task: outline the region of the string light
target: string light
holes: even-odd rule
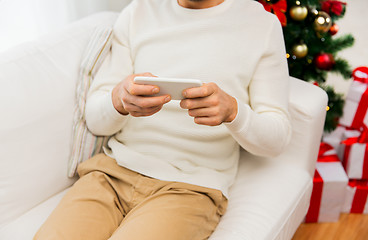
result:
[[[329,111],[330,109],[330,107],[328,106],[326,106],[326,111]]]

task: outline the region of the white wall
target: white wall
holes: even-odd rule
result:
[[[125,6],[131,2],[131,0],[68,0],[71,6],[74,6],[75,14],[74,18],[79,19],[88,15],[101,11],[116,11],[120,12]]]
[[[120,11],[132,0],[0,0],[0,52],[5,51],[8,49],[24,42],[34,40],[42,35],[50,33],[73,21],[77,20],[94,13],[102,11]]]
[[[11,47],[26,41],[32,40],[38,36],[48,33],[50,30],[60,28],[69,22],[71,14],[74,11],[67,5],[65,0],[0,0],[0,52]]]

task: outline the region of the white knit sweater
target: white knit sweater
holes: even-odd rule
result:
[[[115,25],[112,52],[105,60],[94,80],[87,99],[86,118],[89,129],[97,135],[112,135],[106,153],[116,159],[118,164],[148,176],[163,180],[184,182],[221,190],[228,197],[228,187],[233,183],[237,170],[239,155],[239,145],[251,153],[262,156],[273,156],[279,154],[289,141],[291,130],[287,108],[288,102],[288,73],[283,38],[280,23],[274,15],[266,12],[260,4],[252,0],[227,0],[215,7],[195,10],[181,7],[176,0],[134,0],[120,15]],[[178,101],[172,101],[165,105],[161,111],[149,117],[122,116],[114,109],[111,98],[111,89],[129,74],[149,72],[161,77],[192,78],[215,83],[238,100],[238,114],[233,122],[214,127],[197,125],[187,111],[180,108]]]

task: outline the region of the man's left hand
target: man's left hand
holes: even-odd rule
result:
[[[198,124],[212,126],[216,126],[221,124],[224,122],[230,122],[234,120],[237,114],[237,102],[235,98],[229,95],[220,88],[214,83],[207,83],[202,86],[194,88],[187,89],[183,91],[183,95],[186,99],[181,100],[180,105],[183,109],[188,109],[188,114],[194,118],[194,122]]]

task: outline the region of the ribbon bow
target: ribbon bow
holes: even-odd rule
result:
[[[353,70],[355,71],[352,72],[352,76],[354,80],[354,81],[358,81],[363,83],[367,83],[368,85],[368,67],[366,67],[362,66],[364,67],[359,67]]]
[[[322,3],[322,8],[321,6],[322,11],[324,11],[330,14],[331,13],[336,14],[334,15],[340,16],[342,14],[343,10],[343,5],[346,5],[346,3],[339,1],[327,0]]]
[[[359,188],[368,190],[368,182],[367,180],[363,180],[351,179],[348,184],[350,185],[348,186],[355,187],[359,187]]]
[[[264,7],[266,11],[273,13],[277,16],[283,27],[285,27],[287,24],[287,19],[285,14],[287,10],[287,1],[285,0],[280,0],[274,3],[273,3],[269,0],[259,0],[259,1]]]
[[[368,129],[367,127],[363,125],[361,135],[357,137],[354,137],[348,138],[340,143],[347,145],[345,146],[350,146],[356,143],[362,143],[360,144],[367,143],[368,143]]]
[[[321,142],[320,145],[319,154],[318,152],[318,157],[317,161],[320,162],[339,162],[339,160],[336,154],[325,155],[325,153],[331,150],[333,150],[333,147],[330,145],[324,142]]]

